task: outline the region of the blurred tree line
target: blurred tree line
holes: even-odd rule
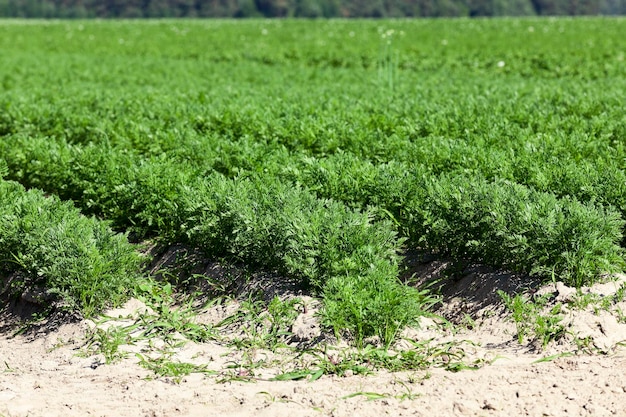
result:
[[[626,15],[626,0],[0,0],[0,16],[9,17],[66,18],[88,18],[92,17],[111,18],[188,17],[401,17],[516,16],[549,15]]]

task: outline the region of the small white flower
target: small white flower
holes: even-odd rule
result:
[[[497,64],[497,65],[499,68],[503,68],[505,66],[505,62],[503,61],[499,61]]]
[[[381,38],[384,39],[389,38],[393,38],[395,31],[394,29],[389,29],[381,34]]]

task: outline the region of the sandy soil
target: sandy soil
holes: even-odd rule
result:
[[[465,352],[464,363],[480,363],[479,369],[454,372],[440,368],[394,373],[379,371],[372,375],[324,376],[315,381],[268,381],[288,364],[258,370],[248,382],[234,380],[219,382],[226,376],[244,372],[232,366],[242,359],[242,353],[219,343],[188,343],[175,349],[173,359],[205,365],[216,375],[193,373],[176,382],[167,377],[156,378],[154,373],[140,366],[134,352],[145,350],[146,346],[124,346],[130,354],[118,363],[104,365],[102,355],[86,355],[85,335],[95,324],[83,321],[63,324],[52,332],[14,336],[5,331],[0,338],[0,416],[352,416],[626,416],[626,352],[619,344],[626,339],[626,324],[621,323],[615,312],[589,308],[564,312],[569,334],[541,350],[531,339],[521,345],[516,341],[514,324],[497,300],[495,289],[518,289],[514,276],[474,269],[466,271],[462,279],[444,288],[445,302],[440,312],[459,323],[471,316],[472,324],[453,331],[437,326],[435,320],[425,319],[420,330],[404,334],[415,340],[432,339],[432,344],[468,340],[459,346]],[[553,295],[552,303],[571,301],[576,292],[560,283],[539,290]],[[147,308],[137,300],[132,300],[123,309],[110,312],[112,317],[125,316]],[[582,290],[606,297],[615,292],[620,285],[609,283]],[[296,321],[311,330],[311,311]],[[265,358],[272,353],[254,351],[253,355]],[[235,310],[219,306],[222,315]],[[432,273],[439,265],[433,262],[428,268]],[[206,312],[206,320],[210,321],[215,312]],[[575,340],[587,340],[582,348]],[[612,308],[626,308],[622,303]]]
[[[626,415],[626,355],[620,353],[609,356],[576,356],[559,358],[549,362],[533,364],[541,355],[503,353],[493,352],[504,357],[479,369],[453,373],[439,368],[423,371],[392,374],[380,372],[372,376],[324,377],[314,382],[301,381],[273,382],[267,381],[218,383],[215,378],[192,373],[177,385],[166,378],[150,380],[152,373],[137,365],[136,360],[127,359],[117,364],[96,366],[93,358],[78,358],[71,344],[54,349],[60,338],[81,336],[75,325],[69,325],[44,338],[29,341],[21,337],[0,339],[0,352],[4,369],[0,379],[0,413],[9,416],[203,416],[211,415],[236,416],[378,416],[382,415],[401,416],[595,416]],[[207,345],[201,348],[208,354],[222,355],[224,347]],[[379,394],[373,399],[359,393]]]

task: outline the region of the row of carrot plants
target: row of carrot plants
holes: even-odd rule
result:
[[[354,244],[328,237],[329,230],[343,230],[336,223],[332,227],[320,225],[316,211],[298,213],[295,208],[280,208],[291,199],[302,210],[317,206],[362,216],[366,219],[374,215],[383,222],[361,221],[390,230],[389,220],[394,222],[412,247],[427,249],[459,259],[467,259],[524,272],[538,273],[579,286],[596,280],[604,273],[620,271],[623,266],[623,250],[620,245],[623,222],[619,212],[596,203],[582,203],[571,197],[560,197],[505,180],[489,181],[477,176],[435,175],[417,165],[411,166],[398,162],[376,165],[348,154],[340,154],[322,159],[304,158],[299,165],[290,164],[276,176],[251,174],[237,179],[229,179],[216,172],[203,178],[191,165],[186,168],[167,158],[146,159],[131,153],[101,146],[83,146],[43,139],[13,137],[3,143],[2,150],[16,179],[30,187],[38,187],[75,201],[86,211],[113,220],[120,229],[135,228],[139,234],[158,234],[181,240],[181,231],[187,230],[187,237],[211,253],[227,252],[249,262],[264,262],[268,268],[282,265],[283,271],[301,275],[321,288],[323,277],[357,272],[374,261],[368,257],[356,270],[336,271],[330,266],[341,260],[340,248],[345,248],[347,259],[362,246],[371,250],[376,244],[365,244],[362,237]],[[203,203],[208,211],[213,207],[224,216],[232,210],[251,210],[244,224],[251,223],[265,204],[273,205],[273,218],[280,218],[278,212],[291,213],[299,219],[282,228],[285,234],[314,237],[315,241],[300,245],[290,243],[291,250],[317,253],[295,261],[289,256],[280,258],[286,250],[273,242],[281,241],[277,236],[264,237],[255,233],[241,237],[241,225],[223,226],[235,220],[224,223],[211,220],[217,230],[207,232],[213,239],[193,237],[193,231],[202,229],[205,220],[192,227],[196,215],[182,214],[190,210],[181,195],[191,195],[199,189],[217,190],[224,187],[217,184],[255,184],[263,190],[226,210],[215,195]],[[371,229],[367,229],[372,239],[386,245],[398,240],[392,234],[379,236]],[[381,253],[397,252],[402,247],[396,243]],[[298,195],[319,197],[303,203]],[[329,242],[335,242],[336,248],[325,247]],[[236,188],[223,194],[237,193]],[[268,230],[282,230],[268,225]],[[291,271],[287,265],[296,265]]]
[[[476,88],[448,82],[443,88],[421,87],[415,91],[380,100],[379,93],[360,92],[363,97],[331,99],[328,89],[339,87],[339,83],[312,91],[300,85],[280,100],[264,101],[261,97],[272,89],[254,85],[240,86],[232,98],[219,97],[221,90],[204,98],[184,95],[157,100],[155,94],[130,88],[111,96],[81,92],[82,88],[71,88],[72,98],[57,98],[54,91],[28,99],[6,96],[0,102],[7,109],[0,117],[0,132],[60,138],[75,144],[95,143],[128,149],[147,157],[166,155],[205,172],[219,171],[229,178],[247,172],[276,172],[301,156],[322,157],[339,152],[347,152],[372,163],[401,162],[411,166],[417,165],[435,175],[445,173],[479,176],[487,180],[506,179],[540,191],[615,208],[624,216],[626,212],[626,150],[622,139],[626,133],[626,121],[621,117],[623,82],[575,83],[569,80],[539,84],[539,90],[525,82],[507,80],[490,82],[490,88],[499,88],[498,95],[476,97]],[[470,80],[481,88],[489,88],[484,78]],[[434,77],[427,82],[441,82],[442,78]]]
[[[197,176],[197,172],[167,159],[144,159],[129,153],[99,146],[79,147],[46,139],[26,138],[23,143],[13,136],[2,142],[2,153],[9,166],[10,175],[28,187],[38,188],[76,202],[83,212],[110,219],[117,228],[132,231],[136,237],[160,237],[172,242],[181,242],[200,248],[209,256],[228,256],[249,265],[276,270],[291,277],[296,277],[325,299],[324,322],[329,327],[348,332],[360,344],[366,337],[376,335],[387,344],[393,341],[398,331],[419,316],[430,299],[427,295],[398,281],[401,244],[394,225],[389,221],[372,221],[372,213],[347,208],[343,203],[328,199],[320,199],[305,189],[259,178],[229,179],[217,174],[207,177]]]
[[[2,296],[9,300],[23,296],[27,299],[45,305],[55,300],[58,308],[70,311],[79,311],[88,316],[106,307],[118,305],[130,295],[139,277],[140,258],[134,246],[128,243],[125,235],[113,232],[106,222],[84,216],[69,202],[62,202],[57,197],[44,195],[40,190],[28,190],[14,182],[1,179],[2,175],[7,174],[6,167],[0,162],[0,274],[3,278]]]

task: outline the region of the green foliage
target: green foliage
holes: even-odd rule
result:
[[[555,305],[547,312],[543,312],[550,296],[550,294],[530,300],[525,296],[520,294],[512,296],[502,291],[498,292],[508,310],[512,312],[513,319],[516,324],[518,341],[521,345],[527,337],[540,341],[541,345],[544,349],[550,341],[557,340],[565,334],[565,326],[561,323],[564,317],[560,315],[562,307],[560,303]]]
[[[18,278],[12,282],[13,291],[20,292],[33,289],[40,289],[65,302],[68,309],[79,309],[84,315],[89,316],[107,306],[118,305],[128,297],[139,274],[139,259],[124,235],[114,234],[104,222],[82,216],[70,203],[60,201],[55,197],[46,197],[36,190],[26,191],[20,186],[14,183],[0,180],[0,270],[5,274],[16,273]]]
[[[193,306],[193,297],[188,302],[175,306],[172,284],[158,284],[147,279],[137,286],[136,295],[152,309],[154,313],[150,314],[141,314],[135,326],[141,326],[142,331],[140,337],[157,337],[169,344],[174,344],[178,342],[180,337],[196,342],[203,342],[216,338],[215,333],[211,327],[206,325],[195,323],[194,318],[196,312]]]
[[[385,369],[391,372],[426,369],[433,366],[444,368],[451,371],[457,371],[463,369],[478,369],[480,361],[472,364],[464,362],[465,358],[465,352],[462,346],[455,342],[451,342],[439,344],[433,344],[431,340],[412,341],[406,340],[412,345],[411,349],[393,352],[385,348],[379,348],[369,345],[359,350],[325,350],[316,354],[318,358],[310,367],[289,372],[276,376],[277,380],[309,378],[311,380],[317,379],[323,375],[333,375],[344,376],[350,373],[357,375],[367,375],[376,370]]]
[[[334,329],[337,336],[347,331],[358,347],[363,347],[365,337],[375,335],[387,347],[396,340],[399,332],[409,325],[415,325],[416,319],[436,301],[426,293],[385,278],[395,272],[380,268],[373,268],[364,276],[342,276],[330,279],[324,288],[324,307],[322,313],[322,323]]]
[[[182,382],[184,377],[192,373],[199,373],[207,375],[212,375],[216,373],[207,369],[206,365],[199,365],[191,363],[176,361],[170,359],[166,357],[161,357],[153,359],[140,354],[136,354],[137,357],[141,366],[153,372],[158,377],[170,377],[174,383],[178,383]]]
[[[297,298],[285,300],[275,297],[268,303],[258,300],[250,299],[242,302],[236,313],[220,322],[217,327],[237,325],[243,333],[242,337],[236,338],[229,343],[240,348],[260,348],[275,351],[280,347],[284,347],[292,335],[291,328],[298,314],[297,306],[302,302]]]
[[[105,330],[98,328],[94,329],[89,336],[87,341],[85,354],[102,354],[107,364],[114,363],[126,357],[126,353],[120,350],[120,346],[134,343],[130,334],[132,329],[128,327],[112,326]]]
[[[125,346],[142,344],[141,354],[136,354],[140,365],[153,372],[158,377],[170,377],[177,383],[181,382],[183,377],[192,373],[211,375],[216,373],[208,370],[206,365],[202,365],[182,362],[172,359],[174,348],[181,347],[189,341],[198,343],[217,339],[217,335],[209,325],[196,323],[195,319],[200,308],[196,304],[193,296],[183,297],[174,293],[172,286],[168,283],[161,283],[145,278],[136,287],[136,294],[150,310],[135,313],[126,317],[97,317],[94,328],[88,335],[80,355],[102,355],[106,364],[113,363],[129,356]]]
[[[307,184],[321,196],[336,199],[357,207],[376,206],[383,210],[377,213],[383,218],[389,216],[396,222],[412,244],[458,258],[470,260],[560,279],[572,285],[580,286],[587,282],[592,282],[604,272],[616,272],[623,268],[623,251],[619,246],[622,236],[623,219],[611,209],[593,204],[582,204],[568,197],[559,199],[552,194],[541,192],[504,180],[488,181],[480,177],[464,176],[430,175],[418,165],[413,172],[405,164],[391,163],[377,166],[348,155],[340,155],[319,161],[307,161],[303,168],[287,172],[286,178]]]
[[[0,106],[0,175],[56,197],[36,197],[74,211],[56,199],[71,200],[84,214],[111,221],[111,226],[137,239],[152,237],[196,247],[210,256],[223,256],[298,279],[324,297],[324,322],[340,334],[349,333],[359,345],[373,335],[387,345],[431,303],[430,297],[397,281],[401,252],[406,249],[425,249],[448,256],[558,279],[579,287],[624,268],[622,228],[626,207],[623,100],[626,84],[620,19],[493,19],[489,20],[267,21],[52,22],[28,25],[0,24],[0,47],[3,52]],[[85,281],[59,271],[90,269],[108,277],[114,264],[76,255],[92,251],[70,241],[84,220],[66,220],[63,228],[50,227],[54,242],[41,245],[47,232],[29,226],[39,204],[7,203],[5,263],[58,292],[86,294],[95,278],[88,273]],[[467,4],[468,13],[486,7],[506,7],[500,2]],[[453,9],[455,2],[446,2],[429,15]],[[13,236],[27,231],[34,237],[21,242]],[[386,34],[393,34],[392,49],[385,50]],[[95,239],[115,241],[101,230]],[[87,296],[82,304],[98,304]],[[98,252],[115,246],[103,243]],[[114,287],[119,278],[106,278]]]

